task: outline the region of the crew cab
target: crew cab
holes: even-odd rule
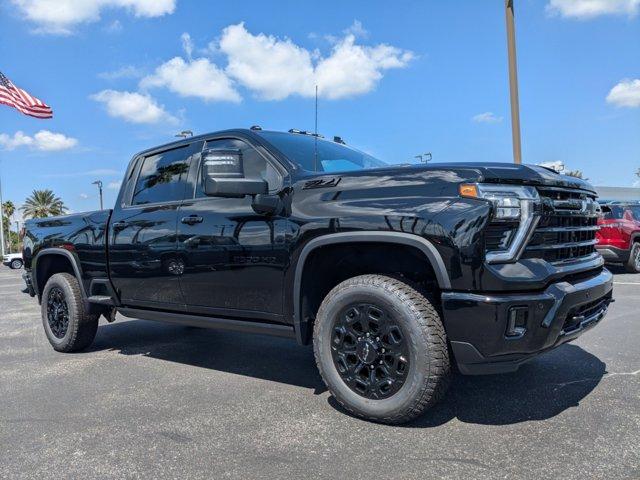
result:
[[[602,203],[602,216],[599,222],[600,229],[597,234],[597,243],[596,248],[608,263],[614,263],[623,264],[627,272],[634,273],[640,272],[640,202],[628,202],[612,201]]]
[[[55,350],[66,352],[87,348],[96,334],[100,314],[113,321],[117,312],[126,317],[289,337],[302,345],[312,343],[319,371],[336,400],[355,415],[380,422],[403,423],[421,414],[444,395],[454,364],[463,375],[510,372],[537,355],[578,337],[603,318],[612,299],[612,276],[594,245],[599,211],[594,188],[583,180],[564,176],[541,167],[494,163],[438,163],[414,166],[390,165],[344,144],[338,136],[332,141],[303,131],[275,132],[254,127],[201,135],[140,152],[130,161],[114,209],[28,221],[24,240],[25,278],[29,292],[40,301],[44,332]]]

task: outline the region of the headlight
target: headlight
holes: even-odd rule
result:
[[[486,253],[486,260],[490,263],[503,263],[517,261],[539,219],[535,214],[535,206],[539,199],[536,189],[532,187],[495,184],[462,184],[459,189],[460,195],[464,197],[488,200],[492,205],[492,222],[500,223],[509,222],[516,223],[515,231],[506,250],[498,251],[491,251]]]

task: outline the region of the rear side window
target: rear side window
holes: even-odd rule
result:
[[[175,201],[183,200],[191,158],[189,147],[185,146],[146,157],[143,161],[133,195],[132,204],[137,205]]]

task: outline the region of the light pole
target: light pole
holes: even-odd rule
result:
[[[98,180],[91,183],[98,186],[100,203],[100,210],[103,210],[103,185],[102,181]]]
[[[506,12],[506,24],[508,53],[510,96],[511,111],[512,133],[513,153],[514,163],[521,164],[522,159],[521,154],[521,136],[520,127],[519,104],[517,69],[516,46],[515,42],[514,5],[514,0],[505,0]]]

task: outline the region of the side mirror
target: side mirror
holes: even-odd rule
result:
[[[266,181],[262,179],[247,179],[244,175],[242,152],[238,149],[210,149],[202,151],[202,177],[205,194],[209,196],[234,197],[239,198],[249,195],[268,194],[268,185]]]

